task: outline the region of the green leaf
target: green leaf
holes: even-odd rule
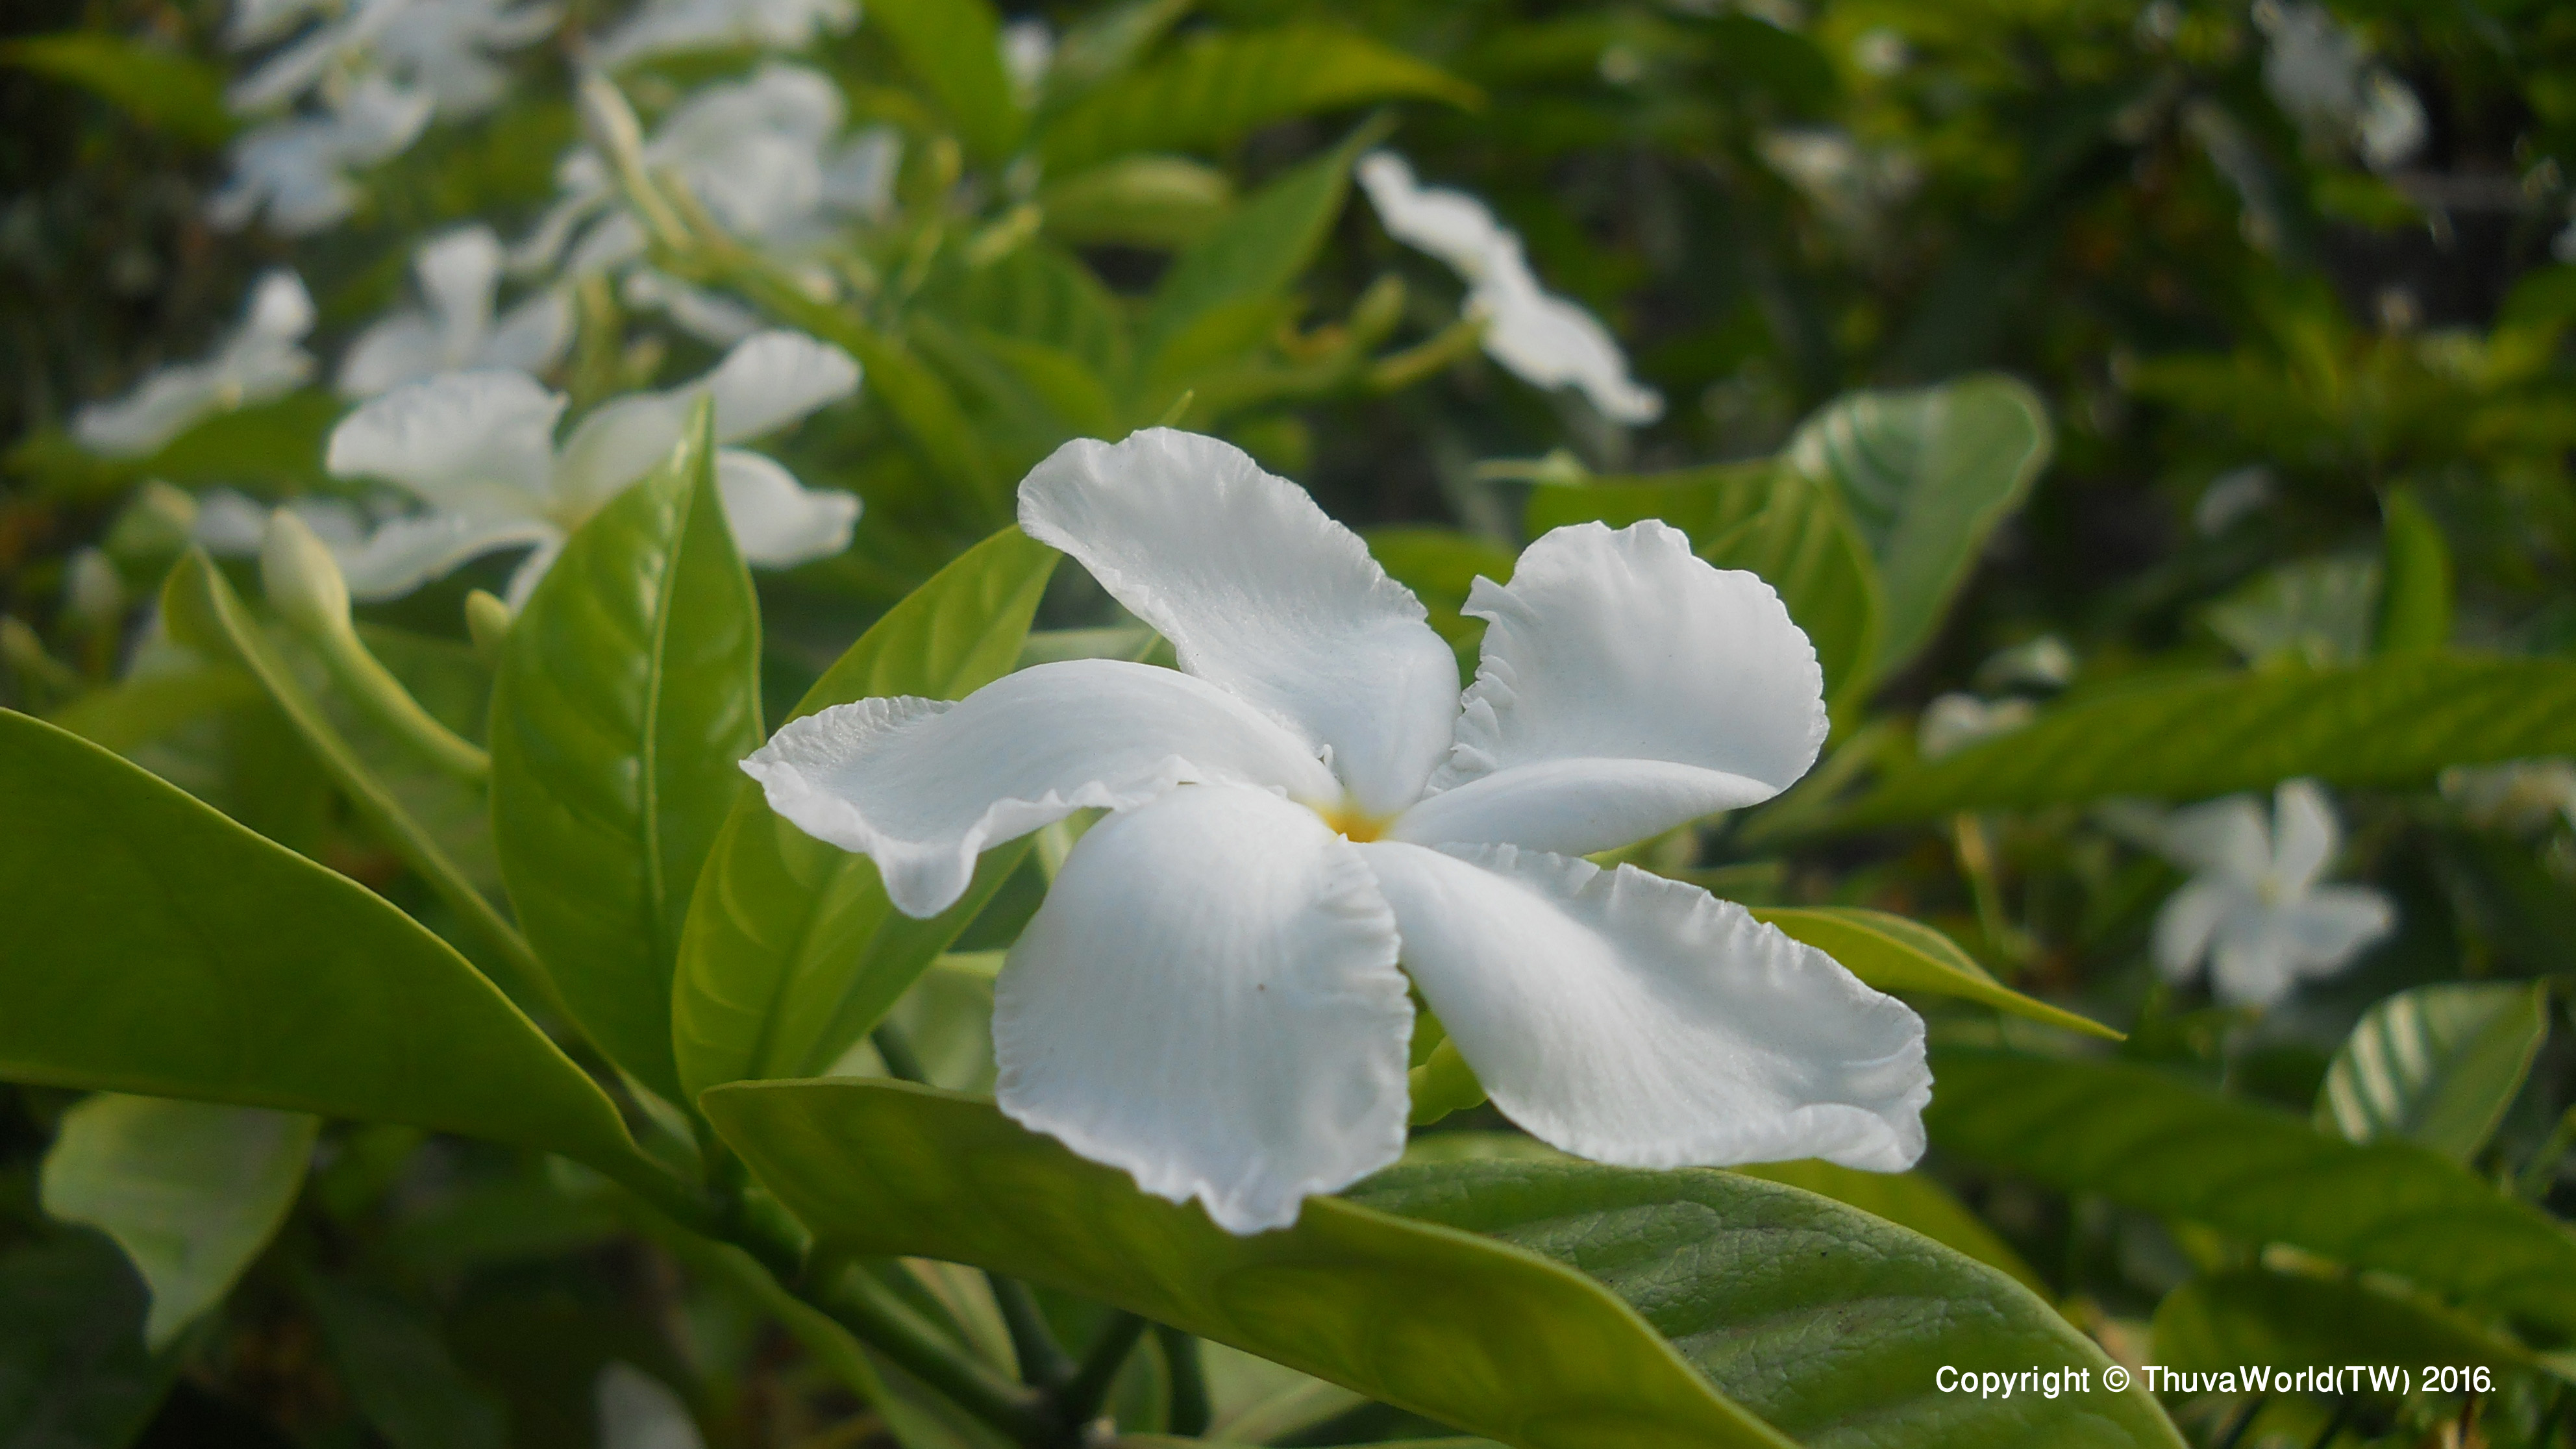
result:
[[[2009,377],[1986,375],[1913,392],[1858,392],[1840,398],[1802,425],[1783,457],[1794,469],[1837,490],[1878,563],[1886,599],[1886,630],[1876,645],[1875,668],[1882,675],[1905,663],[1932,640],[1996,524],[2019,507],[2051,453],[2052,441],[2044,405],[2027,386]]]
[[[1069,27],[1059,40],[1044,80],[1040,111],[1053,112],[1125,73],[1189,11],[1194,0],[1125,0],[1093,12]]]
[[[1359,151],[1375,139],[1377,128],[1364,126],[1333,150],[1294,167],[1245,200],[1222,224],[1178,257],[1160,281],[1142,327],[1140,353],[1151,376],[1156,355],[1214,312],[1274,300],[1306,271],[1341,210],[1346,194],[1349,167]]]
[[[989,163],[1005,159],[1019,140],[1028,119],[1016,99],[1001,57],[999,20],[988,0],[876,0],[866,10],[869,27],[887,34],[908,69],[935,100],[974,160]]]
[[[2336,1054],[2322,1086],[2315,1112],[2318,1127],[2357,1142],[2390,1139],[2411,1141],[2465,1164],[2482,1149],[2520,1090],[2549,1031],[2549,987],[2544,983],[2443,983],[2415,987],[2385,999],[2368,1011]]]
[[[1070,107],[1044,126],[1037,144],[1050,172],[1065,173],[1131,151],[1218,151],[1262,125],[1381,100],[1424,97],[1471,109],[1482,104],[1478,90],[1436,68],[1357,34],[1311,26],[1290,26],[1266,31],[1222,31],[1191,37],[1165,58]]]
[[[2396,1273],[2420,1289],[2514,1314],[2563,1333],[2576,1328],[2576,1240],[2561,1225],[2428,1150],[2403,1142],[2352,1144],[2271,1108],[2215,1095],[2150,1067],[2061,1060],[1950,1048],[1934,1053],[1935,1095],[1925,1117],[1936,1146],[2049,1184],[2210,1227],[2253,1243],[2286,1243],[2355,1268]]]
[[[1232,180],[1219,168],[1178,156],[1135,155],[1109,161],[1048,183],[1038,194],[1048,236],[1074,245],[1119,244],[1169,249],[1184,247],[1203,239],[1225,216],[1235,200]]]
[[[710,414],[705,411],[665,467],[617,496],[572,536],[507,635],[492,703],[493,815],[502,868],[522,923],[578,1023],[609,1057],[669,1100],[683,1101],[672,1043],[672,985],[680,935],[699,869],[744,780],[737,763],[759,745],[759,604],[727,528],[716,485]]]
[[[179,1368],[177,1354],[157,1358],[146,1351],[141,1331],[146,1312],[144,1288],[117,1247],[98,1235],[83,1232],[14,1247],[0,1259],[0,1369],[0,1449],[119,1449],[135,1440],[153,1416]]]
[[[1081,1160],[1057,1143],[1012,1124],[988,1103],[903,1084],[838,1080],[727,1085],[702,1099],[712,1121],[758,1175],[824,1241],[864,1255],[924,1256],[979,1265],[1046,1286],[1087,1295],[1349,1386],[1389,1403],[1534,1449],[1603,1444],[1600,1425],[1615,1422],[1623,1449],[1787,1443],[1712,1392],[1628,1307],[1582,1276],[1500,1244],[1327,1198],[1311,1199],[1295,1228],[1243,1238],[1223,1232],[1198,1210],[1142,1195],[1125,1173]]]
[[[2190,1372],[2217,1372],[2257,1365],[2290,1368],[2318,1364],[2423,1365],[2518,1367],[2531,1362],[2527,1350],[2471,1321],[2433,1305],[2383,1292],[2361,1282],[2243,1268],[2198,1277],[2167,1294],[2154,1313],[2153,1330],[2157,1363]]]
[[[680,1076],[691,1098],[714,1085],[743,1078],[818,1073],[873,1023],[966,924],[1018,862],[1020,846],[987,853],[965,898],[933,921],[917,921],[892,909],[872,861],[815,839],[772,813],[755,790],[738,797],[709,858],[683,934],[673,1010]],[[810,690],[791,717],[872,696],[904,695],[956,700],[1010,671],[1060,555],[1010,527],[968,551],[880,619]]]
[[[2124,795],[2183,801],[2259,789],[2302,775],[2336,786],[2410,787],[2430,782],[2444,766],[2576,754],[2576,661],[2426,655],[2386,659],[2340,670],[2240,673],[2135,682],[2063,704],[2011,734],[1893,774],[1834,822],[1857,829],[1931,818],[1964,809],[2029,808]]]
[[[2376,648],[2381,654],[2399,654],[2441,649],[2451,641],[2454,585],[2451,553],[2441,530],[2411,493],[2403,489],[2389,491],[2384,502],[2382,570],[2385,582],[2376,623]]]
[[[501,1449],[508,1442],[501,1405],[491,1396],[464,1379],[429,1321],[409,1306],[374,1289],[306,1275],[303,1292],[342,1383],[364,1416],[393,1449]]]
[[[11,957],[0,973],[0,1078],[49,1085],[218,1101],[417,1126],[562,1152],[616,1175],[639,1161],[614,1104],[483,976],[438,938],[365,888],[261,837],[122,759],[18,713],[0,714],[0,881],[0,918],[10,922]]]
[[[1127,340],[1118,302],[1090,269],[1056,246],[1029,242],[986,266],[959,269],[927,298],[960,322],[1014,339],[1044,344],[1070,354],[1101,374],[1115,376],[1126,369]]]
[[[39,1174],[42,1207],[55,1220],[96,1227],[118,1241],[142,1277],[151,1296],[144,1341],[156,1353],[224,1297],[282,1224],[303,1183],[321,1122],[310,1114],[99,1092],[66,1111]]]
[[[137,122],[188,144],[210,150],[223,146],[238,125],[224,102],[223,71],[206,61],[161,46],[98,31],[77,30],[20,39],[0,46],[0,64],[14,65],[81,86],[109,101]]]
[[[1527,508],[1526,527],[1533,536],[1566,524],[1597,520],[1619,528],[1646,518],[1659,518],[1688,534],[1697,555],[1721,568],[1750,570],[1772,586],[1816,647],[1836,719],[1846,719],[1875,678],[1882,611],[1877,569],[1844,510],[1825,487],[1768,463],[1713,466],[1679,473],[1536,489]]]
[[[1370,529],[1363,535],[1371,553],[1395,580],[1410,589],[1428,608],[1430,625],[1449,644],[1460,660],[1462,678],[1471,678],[1479,657],[1485,621],[1466,617],[1461,611],[1474,581],[1479,575],[1500,584],[1509,583],[1517,564],[1516,554],[1498,543],[1449,529],[1398,526]]]
[[[1938,1392],[1935,1370],[2103,1369],[2111,1362],[2098,1347],[2008,1276],[1925,1238],[1805,1192],[1785,1191],[1738,1174],[1707,1169],[1651,1172],[1578,1163],[1491,1160],[1438,1167],[1399,1167],[1362,1182],[1347,1195],[1358,1204],[1496,1237],[1582,1270],[1632,1304],[1722,1392],[1802,1444],[1895,1443],[1932,1449],[2012,1443],[2180,1446],[2182,1441],[2145,1394],[2097,1392],[1973,1400]]]
[[[1732,1168],[1732,1172],[1813,1192],[1917,1233],[1980,1263],[2002,1270],[2045,1300],[2052,1296],[2045,1282],[2007,1243],[1933,1178],[1921,1172],[1886,1173],[1858,1170],[1815,1158]]]
[[[1825,952],[1875,989],[1892,992],[1912,991],[1967,1000],[2064,1029],[2118,1041],[2123,1034],[2088,1018],[2013,991],[2002,984],[1940,930],[1886,912],[1850,907],[1782,908],[1756,907],[1750,913],[1798,940]]]
[[[118,753],[127,753],[197,718],[229,710],[260,699],[261,687],[253,677],[239,669],[219,665],[164,673],[139,674],[75,698],[48,716],[55,725]]]

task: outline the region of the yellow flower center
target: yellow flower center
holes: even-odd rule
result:
[[[1310,806],[1331,829],[1351,841],[1363,843],[1379,840],[1393,821],[1393,817],[1382,817],[1370,813],[1346,796],[1330,806]]]

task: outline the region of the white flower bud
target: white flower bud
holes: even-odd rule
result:
[[[339,565],[329,549],[304,521],[289,510],[279,509],[271,514],[260,547],[262,583],[269,603],[290,626],[311,639],[326,639],[351,631],[350,598]]]

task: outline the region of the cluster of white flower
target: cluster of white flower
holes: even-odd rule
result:
[[[2373,170],[2392,171],[2413,159],[2429,138],[2429,122],[2420,99],[2402,79],[2369,59],[2364,41],[2323,5],[2309,0],[2261,0],[2252,15],[2268,41],[2261,69],[2267,90],[2284,112],[2319,141],[2353,145]]]

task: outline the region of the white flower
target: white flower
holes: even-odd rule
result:
[[[74,436],[91,452],[114,457],[148,456],[207,416],[284,395],[301,385],[314,371],[314,359],[298,344],[314,325],[314,305],[297,275],[280,269],[264,275],[255,286],[245,320],[213,356],[200,362],[159,368],[123,399],[83,407],[74,421]]]
[[[1000,56],[1016,97],[1024,107],[1035,104],[1053,61],[1057,41],[1052,28],[1043,18],[1027,17],[1010,21],[1001,28],[998,39]]]
[[[2229,1003],[2267,1005],[2283,997],[2303,978],[2329,975],[2393,929],[2394,908],[2384,895],[2368,887],[2319,884],[2337,849],[2339,830],[2329,802],[2314,781],[2292,780],[2278,787],[2272,826],[2251,797],[2236,796],[2175,812],[2165,824],[2163,850],[2195,875],[2165,903],[2156,922],[2154,948],[2158,965],[2170,980],[2187,980],[2207,958],[2214,992]]]
[[[1465,611],[1490,622],[1476,681],[1460,702],[1453,659],[1416,601],[1302,491],[1216,439],[1156,428],[1118,444],[1073,441],[1035,468],[1020,488],[1020,527],[1079,560],[1101,586],[1175,644],[1179,670],[1097,659],[1037,664],[957,702],[872,698],[793,721],[745,763],[778,813],[820,839],[872,856],[898,909],[927,917],[959,899],[982,850],[1090,806],[1114,811],[1079,840],[998,978],[994,1035],[1003,1111],[1241,1234],[1293,1222],[1305,1195],[1336,1190],[1400,1155],[1407,1125],[1408,976],[1501,1109],[1542,1140],[1595,1160],[1656,1167],[1809,1157],[1893,1172],[1918,1158],[1929,1085],[1920,1019],[1820,954],[1687,883],[1577,858],[1773,796],[1809,768],[1827,731],[1817,656],[1771,589],[1749,573],[1714,570],[1663,523],[1559,528],[1527,548],[1508,587],[1477,579]]]
[[[2562,818],[2576,830],[2576,762],[2565,759],[2534,759],[2483,766],[2446,767],[2438,779],[2440,793],[2476,824],[2519,834],[2537,833]]]
[[[1936,760],[1975,744],[2019,730],[2029,724],[2036,715],[2035,706],[2028,700],[2010,698],[1990,703],[1973,695],[1953,692],[1938,696],[1926,706],[1918,722],[1917,753],[1925,761]]]
[[[502,269],[502,247],[490,228],[477,224],[429,238],[416,253],[414,266],[424,307],[401,310],[372,324],[352,345],[341,366],[337,384],[343,396],[369,398],[405,381],[450,371],[494,366],[538,374],[555,365],[571,342],[573,326],[570,302],[561,289],[539,291],[494,321],[494,307]]]
[[[2430,132],[2421,99],[2401,79],[2368,61],[2363,38],[2323,6],[2303,0],[2265,0],[2254,8],[2253,17],[2268,39],[2262,71],[2266,87],[2281,110],[2308,133],[2354,142],[2369,167],[2385,171],[2402,165],[2420,151]]]
[[[593,47],[589,59],[600,68],[612,70],[644,57],[697,50],[742,47],[800,51],[822,34],[847,32],[860,18],[856,0],[651,0]]]
[[[433,102],[427,94],[400,88],[381,75],[369,75],[346,89],[328,114],[283,119],[252,128],[231,142],[232,179],[207,203],[207,215],[217,226],[237,230],[264,210],[271,228],[286,235],[307,235],[338,223],[354,210],[361,194],[347,172],[391,158],[409,146],[429,121]]]
[[[558,449],[552,436],[567,399],[524,374],[500,369],[449,373],[405,384],[359,408],[336,427],[329,442],[326,465],[336,477],[388,479],[425,501],[430,511],[385,522],[339,556],[352,596],[374,600],[401,595],[483,554],[514,547],[534,548],[510,582],[507,601],[515,608],[527,597],[574,527],[670,455],[698,398],[714,399],[717,440],[727,444],[777,430],[856,390],[860,369],[845,352],[792,332],[769,332],[740,344],[708,376],[673,390],[616,397],[589,413]],[[766,457],[728,447],[717,453],[718,482],[737,545],[751,563],[782,568],[837,553],[848,545],[861,503],[847,492],[805,490],[784,468]]]
[[[612,1361],[600,1369],[594,1384],[599,1449],[704,1449],[704,1439],[682,1399],[660,1381],[623,1361]]]
[[[1633,381],[1619,346],[1597,319],[1577,304],[1543,291],[1529,268],[1518,236],[1501,226],[1481,200],[1454,189],[1421,187],[1407,161],[1393,153],[1377,150],[1359,160],[1356,175],[1389,235],[1442,261],[1470,285],[1469,310],[1485,320],[1484,350],[1507,369],[1541,388],[1576,386],[1605,418],[1640,426],[1660,418],[1664,404],[1660,394]]]
[[[404,91],[425,95],[438,117],[453,119],[489,110],[506,92],[506,74],[487,52],[517,48],[537,40],[554,28],[562,13],[556,5],[505,0],[354,0],[349,9],[278,52],[227,91],[227,104],[238,113],[250,114],[287,107],[306,94],[357,78],[381,77]],[[291,23],[300,11],[280,19],[262,17],[271,35]]]

